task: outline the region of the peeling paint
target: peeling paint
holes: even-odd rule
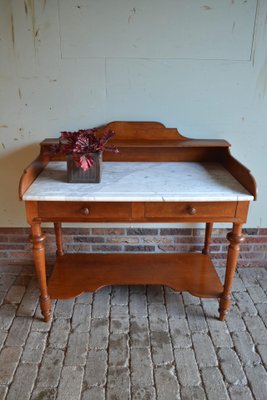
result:
[[[206,10],[207,10],[207,11],[212,9],[213,8],[207,5],[203,5],[205,6],[201,6]]]
[[[234,32],[236,23],[234,20],[232,27],[232,34]]]
[[[128,23],[130,23],[133,17],[136,13],[136,9],[134,6],[133,9],[130,10],[130,14],[128,18]]]
[[[5,144],[2,142],[1,144],[4,150],[6,149]]]
[[[24,4],[25,14],[28,15],[28,9],[26,1],[24,1]]]
[[[34,46],[34,47],[36,51],[35,41],[37,34],[38,36],[39,28],[37,31],[36,27],[36,23],[35,6],[35,0],[27,0],[27,4],[29,13],[31,16],[32,31]]]
[[[14,20],[13,13],[11,13],[11,33],[12,37],[13,49],[15,46],[15,39],[14,24]]]

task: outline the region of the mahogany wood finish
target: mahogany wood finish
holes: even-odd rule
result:
[[[54,227],[56,239],[57,252],[55,253],[59,256],[62,256],[64,253],[63,249],[62,236],[62,227],[60,222],[55,222],[54,225]]]
[[[40,223],[36,221],[32,224],[31,228],[32,232],[30,239],[33,245],[33,253],[35,265],[40,291],[40,304],[42,312],[45,322],[48,322],[50,319],[50,312],[51,308],[50,299],[47,289],[46,275],[45,254],[45,247],[44,245],[45,235],[42,234],[41,227]]]
[[[206,224],[205,237],[205,243],[204,247],[201,253],[206,255],[210,253],[210,249],[211,237],[213,227],[213,223],[208,223]]]
[[[242,234],[242,224],[233,224],[233,228],[231,232],[227,234],[227,238],[230,243],[228,251],[224,286],[224,290],[220,300],[220,309],[219,307],[220,315],[220,320],[224,320],[231,303],[231,288],[236,268],[239,253],[240,249],[240,243],[244,242],[244,237]]]
[[[41,154],[27,167],[26,167],[20,180],[19,187],[19,197],[21,201],[22,199],[23,194],[37,177],[48,163],[49,159],[48,157],[42,154]]]
[[[166,285],[178,291],[188,291],[194,295],[204,297],[216,298],[221,296],[223,292],[223,287],[209,257],[202,254],[129,254],[122,253],[118,254],[67,254],[62,257],[58,257],[56,263],[54,270],[49,282],[48,288],[51,298],[64,299],[76,296],[85,291],[94,291],[101,287],[108,285],[137,285],[149,283],[155,285]]]
[[[246,208],[238,207],[239,202],[224,202],[223,209],[220,202],[211,202],[207,203],[201,202],[120,202],[68,202],[62,206],[62,201],[39,201],[35,204],[38,211],[38,216],[45,222],[51,221],[55,222],[64,220],[66,222],[123,222],[127,221],[134,222],[203,222],[203,220],[210,222],[216,221],[217,222],[242,222],[246,216]]]
[[[194,295],[202,297],[212,297],[220,299],[220,320],[224,319],[230,306],[231,286],[237,262],[239,246],[243,239],[242,226],[246,221],[249,206],[249,202],[116,202],[26,201],[27,220],[32,229],[31,240],[33,244],[33,253],[40,290],[40,305],[46,322],[50,317],[50,298],[69,298],[77,295],[86,290],[95,290],[105,285],[118,284],[160,284],[167,285],[179,291],[186,290]],[[202,254],[63,254],[61,222],[206,222],[205,242]],[[100,128],[100,132],[109,129],[116,130],[116,136],[111,140],[120,150],[120,154],[104,153],[104,161],[192,161],[219,162],[256,198],[257,191],[255,181],[249,170],[231,156],[229,149],[230,144],[223,140],[200,140],[185,138],[175,129],[170,129],[159,123],[153,122],[114,122]],[[230,243],[228,253],[224,285],[220,281],[211,261],[209,253],[213,222],[233,222],[233,230],[227,237]],[[41,144],[40,155],[24,170],[19,187],[19,195],[21,199],[24,193],[50,160],[65,160],[65,157],[58,155],[52,157],[49,153],[49,145],[57,143],[58,139],[45,139]],[[54,222],[57,248],[57,256],[55,268],[47,288],[46,275],[44,235],[41,230],[41,222]]]

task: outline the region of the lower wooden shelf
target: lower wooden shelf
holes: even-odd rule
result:
[[[58,256],[56,262],[52,275],[48,283],[48,292],[52,299],[65,299],[74,297],[86,291],[94,291],[104,286],[113,285],[140,285],[144,284],[163,285],[170,287],[178,291],[187,291],[196,296],[201,297],[205,297],[216,298],[220,297],[223,291],[223,287],[215,269],[209,256],[197,253],[189,254],[124,254],[120,254],[66,254],[62,256]]]

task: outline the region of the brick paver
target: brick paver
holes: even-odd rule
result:
[[[233,289],[233,303],[225,322],[218,321],[218,301],[211,299],[198,299],[187,293],[176,293],[171,289],[159,286],[106,287],[94,293],[86,293],[72,300],[52,301],[53,320],[48,324],[42,323],[38,301],[39,296],[36,279],[30,266],[10,266],[1,267],[0,336],[0,400],[69,400],[228,400],[267,400],[267,270],[263,268],[240,268],[236,274]]]

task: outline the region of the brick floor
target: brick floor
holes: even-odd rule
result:
[[[0,265],[0,400],[51,400],[55,399],[70,400],[148,400],[152,399],[163,400],[214,400],[267,400],[267,268],[239,268],[233,287],[233,304],[225,322],[216,320],[218,304],[216,300],[198,299],[187,293],[176,293],[168,288],[158,286],[118,287],[106,287],[94,294],[86,293],[73,300],[52,302],[53,319],[49,324],[42,323],[38,301],[38,290],[33,266]]]

